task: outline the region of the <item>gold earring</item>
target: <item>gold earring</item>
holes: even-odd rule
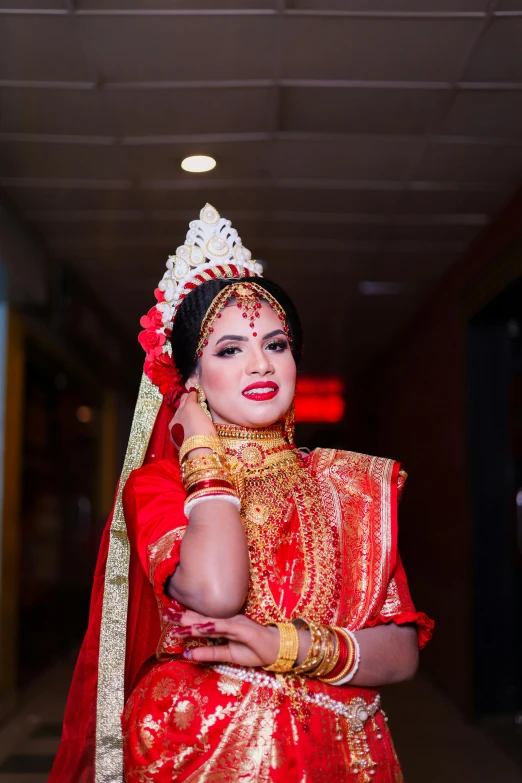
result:
[[[207,405],[205,395],[203,390],[199,383],[195,383],[194,387],[197,391],[197,401],[200,406],[207,417],[212,421],[212,417]]]
[[[295,405],[293,399],[292,402],[286,414],[284,424],[284,428],[286,437],[290,445],[293,446],[295,445],[294,441],[295,427]]]

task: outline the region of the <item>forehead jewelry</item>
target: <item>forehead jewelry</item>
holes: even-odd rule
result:
[[[282,328],[291,343],[286,317],[286,313],[280,304],[268,291],[258,284],[251,282],[239,282],[230,285],[220,291],[209,307],[202,322],[199,340],[196,351],[196,359],[202,356],[203,348],[208,345],[209,337],[213,332],[215,320],[221,317],[221,312],[234,298],[238,308],[242,310],[243,318],[248,319],[249,327],[253,330],[252,336],[257,338],[256,319],[260,317],[261,304],[265,300],[277,314],[281,322]]]
[[[262,275],[262,267],[252,259],[250,251],[244,246],[238,233],[227,219],[222,217],[212,205],[206,204],[200,212],[199,218],[190,222],[185,243],[177,248],[176,253],[168,258],[165,272],[155,291],[156,303],[139,322],[143,328],[138,338],[146,354],[144,372],[159,389],[164,398],[169,404],[176,406],[185,389],[168,341],[179,306],[186,296],[200,285],[210,280],[223,279],[237,279],[248,280]]]

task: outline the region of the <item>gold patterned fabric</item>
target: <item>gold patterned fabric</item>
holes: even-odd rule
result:
[[[128,590],[129,546],[122,504],[122,493],[129,474],[142,464],[156,417],[162,402],[162,395],[147,377],[143,374],[128,445],[118,489],[110,530],[110,540],[106,564],[99,646],[96,718],[95,783],[111,783],[122,779],[122,745],[119,719],[124,703],[124,686]]]
[[[413,608],[397,550],[397,504],[400,485],[399,465],[393,461],[349,452],[318,449],[310,455],[300,454],[287,441],[283,426],[252,430],[218,424],[218,430],[241,501],[241,514],[248,542],[251,567],[245,614],[260,623],[283,622],[301,616],[315,621],[357,629],[387,622],[418,622],[420,642],[430,637],[429,621]],[[181,660],[181,650],[201,642],[176,636],[176,626],[164,620],[157,650],[158,664],[144,676],[128,699],[123,719],[127,781],[275,781],[399,781],[402,777],[382,712],[370,713],[377,692],[348,686],[336,687],[318,681],[233,668],[228,674]],[[127,492],[138,509],[130,527],[140,527],[139,520],[152,519],[142,560],[155,590],[159,607],[173,601],[164,594],[165,577],[174,570],[187,521],[182,514],[183,493],[179,489],[179,469],[173,461],[165,460],[135,472]],[[342,715],[360,714],[367,717],[355,723]]]

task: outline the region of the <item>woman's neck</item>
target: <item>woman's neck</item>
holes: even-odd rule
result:
[[[228,460],[239,467],[243,467],[250,471],[263,470],[295,456],[295,449],[289,442],[286,434],[283,420],[267,427],[251,428],[238,425],[215,423],[216,430],[224,446]]]

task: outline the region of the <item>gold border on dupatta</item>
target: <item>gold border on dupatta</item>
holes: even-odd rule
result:
[[[120,721],[120,717],[124,707],[124,680],[126,645],[126,633],[129,587],[128,576],[130,550],[122,504],[122,495],[125,484],[130,473],[142,465],[155,421],[163,398],[157,387],[143,374],[141,382],[112,519],[105,575],[99,649],[96,723],[95,783],[123,783],[123,742]]]
[[[391,575],[392,527],[391,484],[395,462],[391,459],[373,458],[369,473],[374,480],[380,485],[381,493],[380,498],[381,502],[380,517],[380,538],[381,550],[380,554],[381,568],[374,570],[374,588],[370,594],[372,598],[382,594],[386,595],[389,579]],[[369,604],[367,609],[371,611]]]
[[[360,546],[360,568],[358,572],[358,591],[361,599],[351,608],[348,616],[339,616],[340,608],[335,607],[335,621],[356,631],[364,625],[385,599],[388,580],[391,575],[392,533],[391,484],[395,460],[340,450],[317,449],[314,453],[314,463],[324,507],[335,518],[340,537],[340,558],[347,558],[345,535],[349,532]],[[371,501],[371,507],[357,522],[357,529],[346,531],[347,515],[352,494]],[[351,483],[351,487],[345,492],[346,483]]]

